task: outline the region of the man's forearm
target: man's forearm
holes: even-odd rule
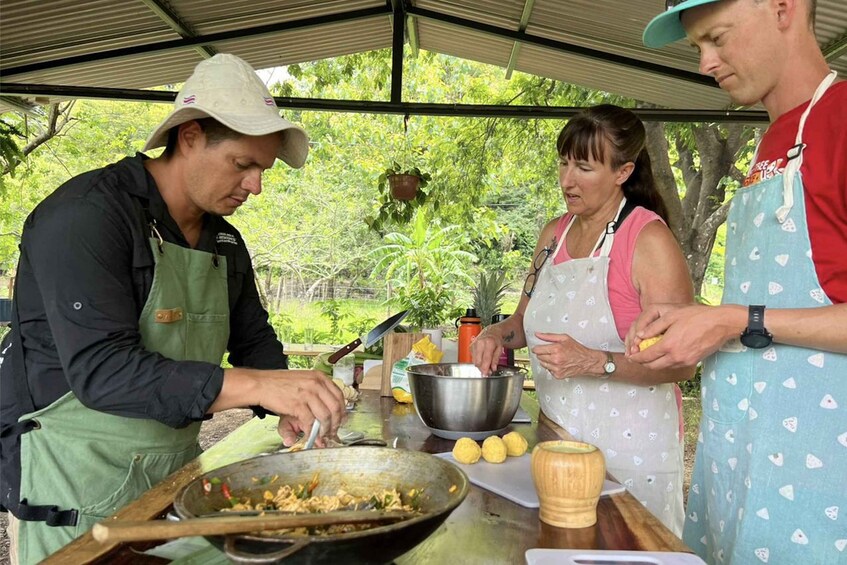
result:
[[[765,309],[764,324],[767,330],[772,333],[776,342],[785,344],[841,353],[847,353],[847,303],[816,308],[792,309]]]
[[[223,385],[218,396],[209,408],[208,413],[214,413],[233,408],[241,408],[261,404],[258,370],[242,368],[230,368],[224,370]]]

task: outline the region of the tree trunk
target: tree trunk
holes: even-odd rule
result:
[[[740,153],[754,136],[755,130],[736,124],[722,125],[704,124],[690,125],[671,133],[667,124],[649,122],[645,124],[647,132],[646,146],[650,155],[657,186],[668,208],[671,226],[682,248],[694,285],[695,294],[700,295],[718,228],[725,222],[728,210],[727,184],[742,182],[744,174],[734,166]],[[672,166],[680,171],[684,184],[684,193],[681,197]],[[667,140],[671,138],[675,140],[673,152]],[[670,162],[674,151],[678,158],[676,162]]]
[[[275,309],[274,307],[275,312],[279,312],[281,299],[283,293],[284,287],[285,275],[281,265],[280,269],[280,273],[278,285],[276,290],[276,294],[274,303]]]
[[[26,144],[20,153],[20,158],[26,157],[47,141],[60,134],[71,120],[70,114],[74,104],[74,101],[63,104],[50,104],[42,132]],[[11,173],[15,168],[19,161],[15,160],[6,164],[0,171],[0,176]]]

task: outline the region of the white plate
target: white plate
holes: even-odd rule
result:
[[[529,549],[525,554],[527,565],[705,565],[704,561],[694,554],[669,552],[655,552],[604,550]]]
[[[456,465],[466,473],[472,483],[523,506],[531,508],[539,508],[539,502],[531,475],[530,454],[528,453],[520,457],[509,457],[502,463],[497,464],[489,463],[481,459],[477,463],[468,465],[456,462],[451,452],[435,454]],[[625,488],[618,483],[606,479],[601,496],[624,492]]]

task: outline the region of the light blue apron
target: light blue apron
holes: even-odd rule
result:
[[[702,382],[702,417],[695,465],[686,513],[684,541],[709,563],[789,563],[794,565],[847,563],[847,355],[774,343],[765,349],[747,349],[735,340],[704,362]],[[733,198],[727,222],[726,280],[722,302],[738,304],[763,304],[770,308],[814,308],[832,304],[820,285],[812,259],[800,169],[803,127],[809,112],[835,77],[834,72],[821,84],[799,123],[796,147],[791,149],[783,174],[739,190]]]

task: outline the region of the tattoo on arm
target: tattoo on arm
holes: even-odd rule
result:
[[[508,335],[504,336],[503,340],[508,343],[512,341],[514,339],[515,335],[515,331],[513,329]]]

